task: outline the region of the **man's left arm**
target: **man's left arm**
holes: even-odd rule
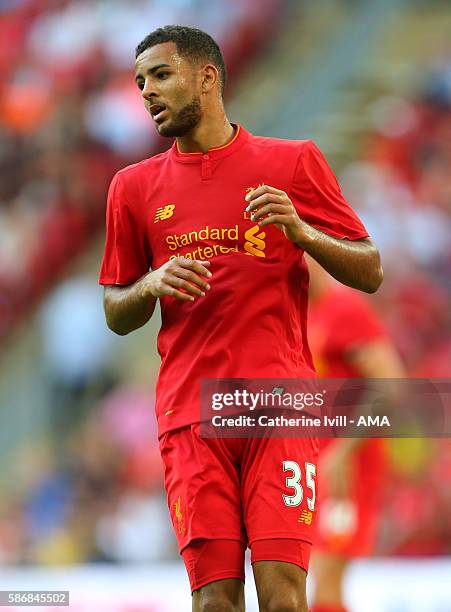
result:
[[[281,230],[289,240],[296,244],[315,259],[326,271],[343,284],[373,294],[379,287],[383,279],[383,272],[378,250],[369,237],[352,240],[335,238],[313,227],[301,219],[292,201],[284,191],[266,185],[262,185],[246,195],[246,199],[249,204],[246,210],[251,213],[251,220],[257,222],[262,227],[273,224]]]

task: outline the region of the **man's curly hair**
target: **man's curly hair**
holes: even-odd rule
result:
[[[173,25],[169,25],[157,29],[146,36],[139,44],[136,48],[136,57],[149,48],[165,42],[174,42],[180,55],[188,60],[200,62],[209,62],[217,67],[219,73],[221,86],[221,93],[223,94],[227,79],[227,72],[223,56],[218,45],[210,35],[196,28],[185,26]]]

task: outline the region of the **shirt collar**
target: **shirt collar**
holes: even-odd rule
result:
[[[184,163],[200,163],[207,154],[209,159],[214,160],[228,156],[236,151],[247,141],[249,134],[242,126],[238,125],[232,124],[235,129],[235,133],[233,137],[229,142],[222,146],[209,149],[207,153],[200,152],[184,153],[179,151],[176,139],[174,142],[171,150],[172,154],[177,161]]]

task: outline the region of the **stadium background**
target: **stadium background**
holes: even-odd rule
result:
[[[168,146],[156,137],[132,79],[133,47],[153,28],[170,23],[193,24],[211,33],[224,49],[231,77],[227,100],[228,116],[258,134],[295,138],[313,138],[323,150],[340,179],[346,196],[361,216],[382,252],[386,277],[382,289],[372,298],[388,325],[411,376],[449,377],[451,350],[450,292],[451,242],[451,4],[443,0],[144,0],[1,0],[0,9],[0,319],[0,589],[71,589],[71,610],[123,612],[190,610],[188,588],[167,517],[153,415],[153,389],[159,363],[155,348],[156,319],[138,333],[119,339],[104,327],[101,289],[95,284],[104,242],[105,191],[115,170]],[[391,472],[381,513],[377,558],[354,563],[346,587],[352,612],[443,612],[451,610],[451,448],[448,441],[415,439],[391,444]]]

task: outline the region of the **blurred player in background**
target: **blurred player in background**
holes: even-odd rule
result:
[[[256,137],[228,121],[223,104],[226,72],[221,52],[211,37],[196,29],[169,25],[149,34],[136,49],[136,83],[159,134],[177,139],[168,151],[120,171],[112,181],[108,199],[106,248],[99,282],[105,285],[104,303],[108,327],[123,336],[148,322],[159,298],[163,319],[157,345],[162,359],[157,389],[156,407],[169,508],[178,543],[190,580],[194,610],[244,610],[244,550],[249,544],[260,610],[307,612],[305,585],[311,546],[311,522],[297,520],[302,513],[315,513],[315,468],[318,446],[316,438],[294,439],[203,439],[200,435],[199,391],[201,378],[296,378],[315,375],[303,356],[306,349],[307,270],[302,256],[305,250],[341,282],[373,293],[383,281],[379,255],[360,220],[347,204],[323,155],[311,141],[293,141]]]
[[[346,612],[343,596],[343,578],[350,560],[355,557],[370,555],[374,547],[385,477],[385,445],[383,439],[352,438],[320,439],[319,482],[320,501],[317,524],[317,536],[314,542],[313,565],[316,589],[314,612]],[[403,366],[381,319],[368,300],[360,293],[336,284],[331,278],[312,258],[308,257],[310,277],[309,296],[308,338],[317,373],[324,378],[392,378],[405,376]]]

